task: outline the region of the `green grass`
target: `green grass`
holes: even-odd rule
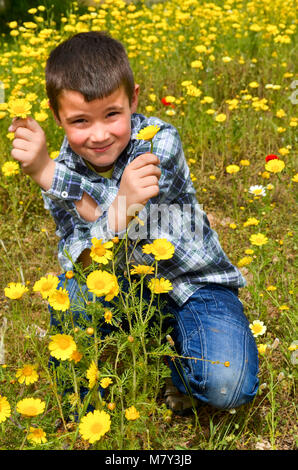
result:
[[[1,449],[15,450],[20,448],[61,449],[73,445],[75,449],[145,449],[242,450],[269,449],[294,450],[296,446],[295,364],[290,346],[297,338],[295,202],[296,198],[294,176],[297,172],[297,130],[296,107],[289,98],[293,92],[291,85],[295,79],[296,30],[294,2],[255,0],[251,2],[188,2],[136,3],[136,11],[112,4],[93,12],[95,16],[81,18],[76,6],[61,28],[55,29],[50,18],[38,25],[37,32],[22,32],[16,37],[7,35],[1,45],[1,79],[5,84],[5,98],[36,92],[37,97],[32,100],[33,114],[41,110],[41,101],[45,98],[43,68],[48,52],[61,40],[73,32],[94,27],[108,30],[126,46],[137,81],[141,86],[140,113],[155,115],[170,122],[179,130],[198,197],[228,256],[236,264],[246,255],[245,250],[253,248],[252,263],[241,268],[249,285],[239,293],[249,321],[262,320],[267,328],[265,334],[256,338],[257,344],[267,344],[265,354],[260,356],[260,389],[253,403],[232,411],[219,411],[207,406],[188,418],[171,416],[163,403],[162,384],[166,371],[162,369],[160,393],[156,396],[153,380],[149,381],[147,390],[142,390],[143,364],[136,363],[132,370],[133,349],[123,336],[112,338],[110,347],[124,347],[118,359],[125,367],[115,368],[115,357],[112,352],[106,368],[114,368],[117,384],[113,390],[116,409],[112,414],[113,431],[92,447],[76,433],[76,424],[57,431],[54,424],[60,415],[57,397],[50,386],[51,380],[47,373],[49,319],[46,302],[32,292],[33,283],[48,273],[60,273],[57,257],[57,238],[54,224],[44,207],[39,188],[23,173],[8,178],[1,174],[0,187],[1,224],[0,229],[1,273],[0,307],[0,326],[7,318],[7,327],[4,338],[5,362],[0,369],[0,395],[7,397],[12,407],[12,416],[2,423]],[[40,397],[46,401],[46,412],[32,421],[47,431],[47,443],[34,446],[24,439],[28,421],[15,411],[16,402],[27,396]],[[142,414],[139,420],[126,422],[121,411],[129,397],[133,374],[136,369],[137,394],[136,402]],[[19,384],[15,376],[16,370],[27,362],[39,364],[40,381],[28,386]],[[11,142],[7,136],[10,118],[5,111],[0,123],[0,165],[10,160]],[[40,123],[47,135],[49,152],[59,150],[62,134],[48,112],[48,119]],[[31,291],[20,300],[12,301],[3,294],[8,282],[25,282]],[[286,163],[282,173],[264,175],[266,155],[274,153]],[[255,198],[248,190],[253,185],[269,185],[273,188],[267,189],[265,197]],[[267,236],[269,242],[259,247],[251,244],[249,236],[259,232]],[[191,96],[183,81],[190,81],[202,92],[197,96]],[[175,97],[174,108],[165,107],[159,100],[170,95]],[[241,169],[235,174],[227,173],[226,166],[234,163]],[[258,226],[243,226],[250,216],[259,220]],[[155,377],[157,361],[149,363],[149,377]],[[33,66],[30,75],[18,71],[25,65]],[[191,62],[202,60],[203,69],[191,68]],[[236,109],[230,109],[227,100],[238,99]],[[208,52],[197,53],[195,46],[204,44]],[[226,114],[226,121],[216,123],[217,114]],[[39,31],[52,28],[46,40]],[[212,103],[201,102],[205,96],[214,98]],[[251,24],[260,26],[260,31],[252,31]],[[136,350],[139,359],[143,357],[141,348]],[[240,160],[249,160],[249,166],[243,166]],[[223,62],[222,57],[231,57],[230,62]],[[277,117],[282,108],[285,116]],[[208,109],[213,109],[215,114],[207,114]],[[256,89],[249,85],[257,81]],[[125,377],[125,369],[132,374]],[[277,290],[266,290],[273,285]]]

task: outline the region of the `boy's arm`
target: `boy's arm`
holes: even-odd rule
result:
[[[8,131],[14,132],[15,137],[12,143],[13,147],[11,154],[14,159],[20,162],[25,173],[29,175],[44,191],[48,191],[52,186],[57,163],[49,157],[47,149],[45,133],[36,121],[30,117],[23,119],[14,118]],[[78,211],[81,217],[88,221],[92,221],[99,217],[99,208],[95,201],[88,194],[84,192],[82,198],[75,202]]]
[[[136,158],[124,171],[122,176],[118,194],[110,206],[108,212],[108,220],[110,229],[115,233],[125,230],[129,222],[135,214],[138,205],[144,205],[152,197],[158,195],[158,180],[161,173],[158,167],[159,160],[154,154],[143,154]],[[54,176],[59,164],[50,158],[47,150],[45,133],[36,121],[30,117],[23,119],[14,119],[8,131],[15,132],[11,156],[20,162],[25,173],[31,176],[34,181],[45,191],[49,190],[55,185],[59,186],[61,182],[59,178],[54,182]],[[80,176],[73,172],[73,185],[75,189],[75,195],[69,195],[67,191],[61,191],[61,197],[70,198],[75,205],[79,216],[88,222],[94,222],[103,214],[96,201],[86,192],[81,190]],[[71,186],[71,181],[65,181],[66,186]]]

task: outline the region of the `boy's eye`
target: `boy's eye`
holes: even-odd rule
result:
[[[108,112],[107,117],[111,117],[116,115],[120,113],[117,111],[113,111],[109,113]]]
[[[72,122],[74,123],[72,124],[77,123],[81,123],[87,121],[85,119],[81,118],[82,119],[78,119]]]

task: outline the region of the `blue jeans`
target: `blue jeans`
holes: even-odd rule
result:
[[[183,393],[191,392],[194,397],[219,409],[227,409],[237,407],[253,400],[258,388],[258,352],[254,338],[249,327],[249,323],[243,312],[243,307],[237,295],[237,290],[233,290],[217,284],[210,284],[197,290],[184,305],[180,308],[171,298],[168,303],[169,310],[173,315],[169,322],[173,329],[172,336],[178,353],[186,357],[202,358],[206,360],[181,359],[181,368],[177,360],[168,362],[172,372],[172,380],[175,386]]]
[[[258,352],[254,338],[249,327],[249,323],[243,312],[243,307],[238,297],[236,289],[232,289],[216,284],[210,284],[200,288],[180,307],[166,294],[161,295],[162,300],[167,300],[166,313],[172,314],[165,320],[164,328],[172,327],[171,336],[174,341],[175,352],[184,358],[166,359],[171,370],[172,380],[179,391],[185,394],[190,394],[201,402],[222,409],[234,408],[253,400],[258,388]],[[59,287],[63,286],[68,290],[71,303],[78,298],[78,287],[75,278],[66,281],[64,273],[60,277]],[[59,327],[53,311],[50,306],[51,324]],[[114,329],[106,324],[105,329],[101,331],[102,337]],[[74,321],[82,312],[77,306],[77,312],[73,312]],[[111,303],[103,301],[100,297],[100,302],[106,307],[111,307]],[[145,299],[150,294],[148,290],[144,288]],[[92,300],[92,294],[88,300]]]

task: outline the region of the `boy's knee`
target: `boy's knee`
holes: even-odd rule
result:
[[[256,375],[245,374],[239,378],[231,369],[227,368],[223,374],[214,374],[213,378],[206,384],[205,393],[205,398],[207,403],[219,409],[227,409],[236,408],[252,401],[257,392],[259,382]]]

